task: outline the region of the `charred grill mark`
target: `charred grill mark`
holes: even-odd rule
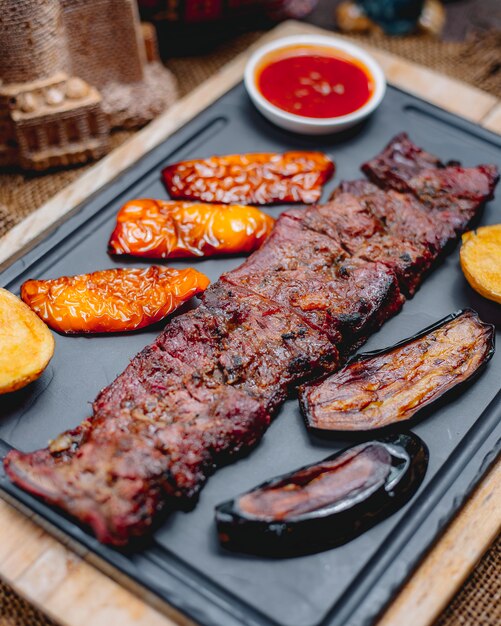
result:
[[[485,366],[494,353],[494,327],[480,321],[477,314],[470,309],[448,317],[422,332],[386,350],[359,356],[341,370],[319,383],[303,386],[300,391],[300,401],[307,424],[312,429],[339,431],[365,431],[394,425],[410,419],[454,389],[467,382]]]

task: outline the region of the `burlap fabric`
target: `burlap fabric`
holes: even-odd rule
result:
[[[501,32],[491,32],[464,42],[440,42],[428,38],[416,37],[401,39],[373,35],[364,39],[374,45],[467,82],[501,98]],[[436,626],[498,626],[501,622],[501,540],[497,541],[486,555],[460,591],[439,619]],[[69,183],[83,173],[88,166],[37,176],[13,172],[0,174],[0,236]],[[257,39],[262,33],[256,32],[240,36],[201,58],[179,58],[166,62],[178,79],[181,96],[187,93]],[[50,626],[52,622],[13,592],[10,588],[0,582],[0,626]],[[112,142],[113,149],[124,142],[133,133],[124,131],[113,134]]]

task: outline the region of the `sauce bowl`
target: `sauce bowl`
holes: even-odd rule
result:
[[[246,65],[244,77],[244,84],[253,103],[266,118],[278,126],[297,133],[315,135],[328,134],[343,131],[357,124],[371,114],[380,105],[386,90],[386,80],[382,69],[372,56],[359,47],[334,36],[310,35],[301,35],[282,38],[261,47],[252,55]],[[311,117],[289,112],[271,103],[261,92],[258,85],[258,79],[263,68],[281,58],[294,56],[294,48],[300,49],[309,47],[313,56],[316,51],[323,56],[330,56],[343,59],[356,65],[363,66],[373,83],[372,92],[365,104],[351,113],[334,117]]]

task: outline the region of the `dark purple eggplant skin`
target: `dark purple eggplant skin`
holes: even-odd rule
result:
[[[300,407],[308,430],[313,434],[324,437],[335,436],[367,437],[371,433],[387,434],[409,426],[417,421],[427,417],[437,408],[463,392],[482,373],[495,352],[495,327],[480,320],[478,315],[474,310],[466,308],[455,312],[445,317],[415,334],[387,348],[360,354],[350,359],[342,369],[334,373],[312,382],[301,386],[298,394]],[[388,420],[384,423],[366,423],[361,427],[362,418],[358,421],[355,417],[352,422],[347,421],[342,427],[331,424],[327,427],[326,420],[321,428],[315,414],[316,407],[310,396],[312,391],[331,379],[338,377],[354,364],[368,364],[378,358],[419,340],[450,323],[466,315],[475,321],[477,325],[485,330],[485,346],[479,346],[479,350],[483,349],[482,359],[479,365],[469,376],[447,388],[436,397],[421,404],[411,411],[403,418]],[[371,383],[370,378],[366,380]]]
[[[215,514],[218,535],[222,547],[232,551],[277,558],[300,556],[330,549],[350,541],[398,510],[415,494],[426,474],[429,456],[426,444],[413,433],[401,433],[351,446],[319,462],[272,479],[243,494],[216,507]],[[265,512],[259,516],[243,510],[240,505],[243,497],[260,497],[261,493],[292,482],[298,490],[309,484],[305,478],[310,473],[318,476],[318,467],[334,460],[344,468],[348,459],[362,456],[369,452],[373,458],[380,457],[376,462],[378,476],[367,489],[359,488],[339,498],[334,495],[330,503],[324,502],[308,511],[299,514],[272,516]],[[346,473],[346,469],[332,470]]]

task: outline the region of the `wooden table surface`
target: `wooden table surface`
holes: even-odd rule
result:
[[[88,552],[74,553],[63,536],[56,538],[43,531],[30,512],[21,513],[5,502],[0,502],[0,576],[18,592],[57,621],[68,626],[107,626],[118,623],[122,626],[164,626],[192,623],[157,598],[123,578],[118,581],[116,571],[102,571],[103,566]],[[206,107],[241,79],[246,60],[251,52],[262,43],[281,36],[322,31],[315,27],[295,22],[286,22],[275,29],[127,142],[98,163],[0,239],[0,269],[6,266],[72,213],[80,203]],[[412,614],[412,626],[429,626],[440,613],[498,534],[501,527],[501,461],[490,471],[380,620],[378,626],[406,626]],[[501,101],[482,91],[382,51],[368,48],[384,69],[389,82],[452,112],[471,120],[501,134]]]

